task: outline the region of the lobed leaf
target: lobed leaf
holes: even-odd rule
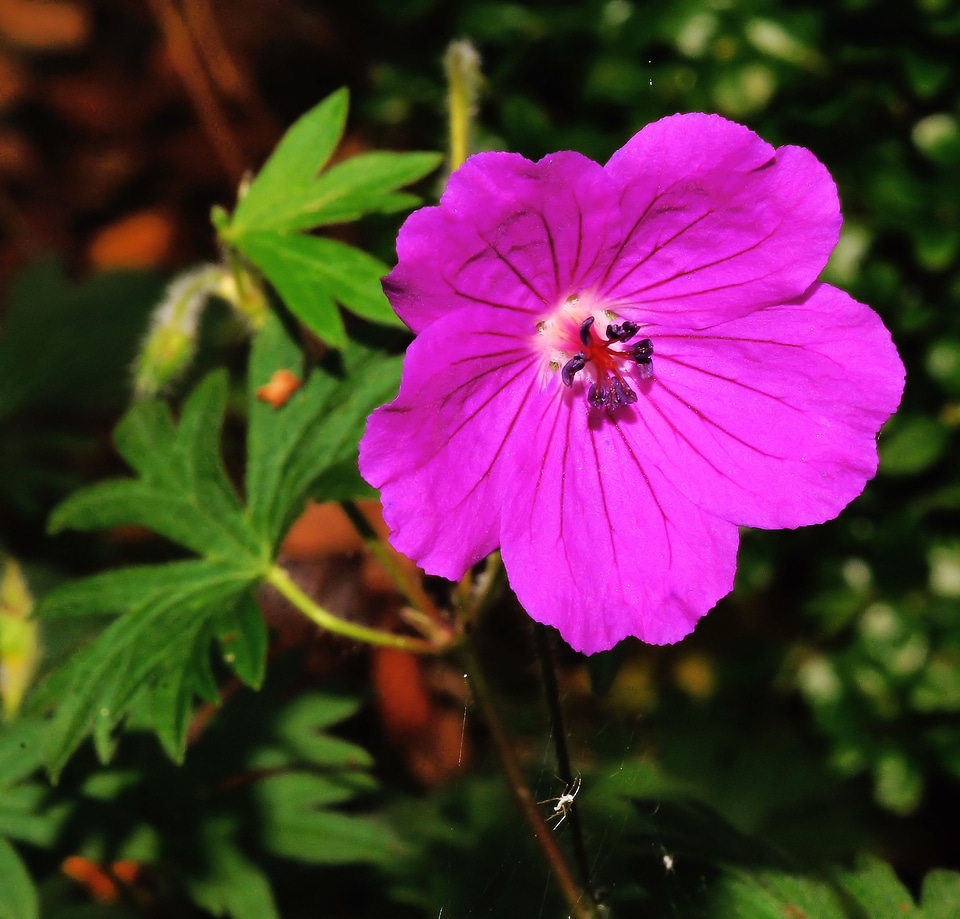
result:
[[[259,569],[219,564],[212,565],[205,560],[193,559],[169,563],[131,567],[103,573],[65,584],[45,596],[40,607],[40,614],[45,618],[50,618],[118,613],[140,606],[148,606],[172,595],[187,599],[195,595],[203,595],[223,589],[226,595],[238,592],[260,574]]]
[[[255,341],[250,368],[249,423],[246,486],[249,518],[254,529],[269,546],[275,548],[310,494],[321,500],[334,496],[313,491],[326,475],[348,462],[356,465],[357,444],[367,417],[376,406],[392,397],[398,384],[402,359],[354,344],[340,355],[341,364],[316,367],[298,391],[278,410],[257,398],[256,391],[279,369],[288,369],[303,377],[301,351],[277,317],[270,319]],[[341,488],[336,497],[346,497]]]
[[[325,340],[341,349],[347,341],[339,314],[329,309],[333,301],[341,303],[356,314],[372,321],[403,328],[403,323],[394,312],[382,290],[381,279],[390,270],[382,262],[355,248],[334,240],[300,234],[258,232],[245,238],[245,251],[258,265],[280,294],[287,306]]]
[[[339,348],[346,344],[346,334],[337,303],[371,321],[402,327],[382,292],[379,281],[387,272],[387,266],[351,245],[302,233],[329,224],[356,220],[368,213],[391,213],[415,206],[420,199],[398,189],[425,176],[440,163],[439,154],[369,152],[346,160],[322,172],[342,135],[347,111],[347,92],[341,89],[303,116],[288,132],[240,200],[232,219],[219,210],[213,219],[221,239],[241,252],[271,283],[290,310],[327,343]]]
[[[301,196],[314,178],[327,163],[341,140],[346,120],[349,101],[348,91],[344,88],[336,91],[298,119],[288,130],[255,179],[240,199],[231,224],[231,232],[237,232],[269,222],[273,213]]]
[[[414,207],[420,202],[420,197],[395,190],[420,179],[440,165],[440,154],[372,152],[355,156],[333,166],[313,181],[302,196],[290,199],[258,223],[258,228],[291,231],[356,220],[368,213],[390,213]]]
[[[249,564],[263,566],[266,560],[265,549],[243,517],[242,508],[219,459],[218,441],[226,402],[227,380],[225,372],[214,372],[200,384],[185,403],[179,427],[175,425],[167,405],[149,399],[134,405],[118,426],[114,436],[119,451],[141,478],[102,482],[72,495],[55,510],[50,519],[50,531],[56,532],[66,528],[89,529],[131,524],[144,526],[196,552],[216,558],[246,558]]]
[[[3,788],[0,794],[0,838],[4,837],[40,846],[48,847],[54,843],[59,829],[61,809],[48,812],[45,806],[51,790],[37,783],[31,782]]]
[[[46,762],[54,778],[87,733],[93,732],[102,760],[110,755],[109,735],[130,710],[142,690],[153,688],[153,723],[167,751],[176,759],[181,755],[187,714],[193,693],[209,698],[217,695],[206,653],[211,635],[207,629],[209,621],[224,614],[255,581],[258,573],[224,566],[218,571],[214,561],[180,563],[179,573],[190,572],[163,592],[152,590],[142,596],[50,680],[41,694],[41,700],[55,699],[58,705],[46,738]],[[89,611],[92,606],[91,585],[82,583],[65,587],[40,606],[60,613],[65,609]],[[129,570],[96,576],[108,597],[123,597],[134,585]],[[110,584],[114,577],[119,585],[115,591]]]
[[[255,264],[274,287],[286,306],[319,337],[334,347],[341,348],[346,344],[346,331],[336,304],[336,291],[325,284],[322,266],[313,262],[309,255],[309,239],[304,236],[291,236],[286,234],[257,232],[248,234],[239,245],[246,256]]]
[[[266,655],[269,637],[264,619],[255,597],[249,591],[240,595],[233,610],[226,610],[217,621],[217,636],[224,661],[245,684],[258,690],[263,682],[266,669]]]

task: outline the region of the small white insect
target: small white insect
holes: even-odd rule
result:
[[[552,829],[557,829],[565,820],[581,787],[581,777],[579,774],[560,796],[544,800],[537,804],[554,804],[553,812],[547,817],[547,821],[556,820]]]
[[[675,861],[672,855],[661,845],[660,848],[662,856],[662,860],[666,874],[670,874],[674,873]]]

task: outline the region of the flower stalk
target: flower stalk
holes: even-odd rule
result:
[[[525,780],[511,740],[500,715],[472,642],[466,641],[459,651],[459,658],[468,677],[472,692],[491,737],[495,751],[508,786],[525,822],[530,830],[552,875],[565,901],[573,919],[599,919],[599,910],[589,891],[579,885],[553,831],[548,825],[536,803]]]
[[[566,731],[559,694],[559,688],[550,634],[545,626],[535,622],[533,629],[537,653],[540,660],[544,689],[551,717],[553,737],[557,761],[558,776],[568,790],[575,783],[566,738]],[[567,815],[572,837],[574,856],[583,886],[595,901],[591,879],[590,866],[578,810],[574,806]]]

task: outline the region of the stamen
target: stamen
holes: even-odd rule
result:
[[[614,312],[605,311],[598,320],[604,323],[605,334],[595,333],[597,314],[588,315],[577,325],[580,349],[571,354],[569,338],[561,344],[562,338],[557,342],[560,352],[566,351],[566,361],[562,355],[551,359],[551,369],[560,371],[561,382],[568,388],[572,388],[578,374],[586,369],[586,401],[591,408],[611,410],[635,404],[638,400],[637,392],[631,383],[653,379],[652,359],[654,351],[652,339],[632,340],[640,333],[641,323],[628,319],[621,319]],[[557,334],[567,337],[572,330],[563,321],[558,325]],[[538,324],[538,331],[550,331],[549,324],[542,328]],[[567,306],[576,302],[575,298],[568,298]],[[631,379],[630,365],[636,368]]]
[[[608,325],[606,329],[606,336],[609,341],[613,341],[626,342],[639,332],[639,324],[630,320],[626,320],[622,322]]]
[[[614,396],[613,405],[624,404],[628,405],[637,402],[637,396],[630,386],[618,377],[613,377],[612,386]]]
[[[591,343],[590,330],[595,321],[593,316],[588,316],[581,324],[579,328],[579,336],[584,347],[590,347]]]
[[[653,349],[652,339],[646,338],[637,343],[626,352],[639,365],[652,363]]]
[[[572,386],[576,374],[582,370],[586,363],[586,355],[581,351],[575,354],[563,367],[561,371],[561,381],[568,387]]]

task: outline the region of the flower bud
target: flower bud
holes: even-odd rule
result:
[[[168,287],[164,299],[154,311],[149,330],[134,364],[134,388],[137,397],[154,396],[174,382],[184,373],[194,356],[200,316],[209,296],[216,292],[227,270],[221,265],[203,265],[177,276]]]

